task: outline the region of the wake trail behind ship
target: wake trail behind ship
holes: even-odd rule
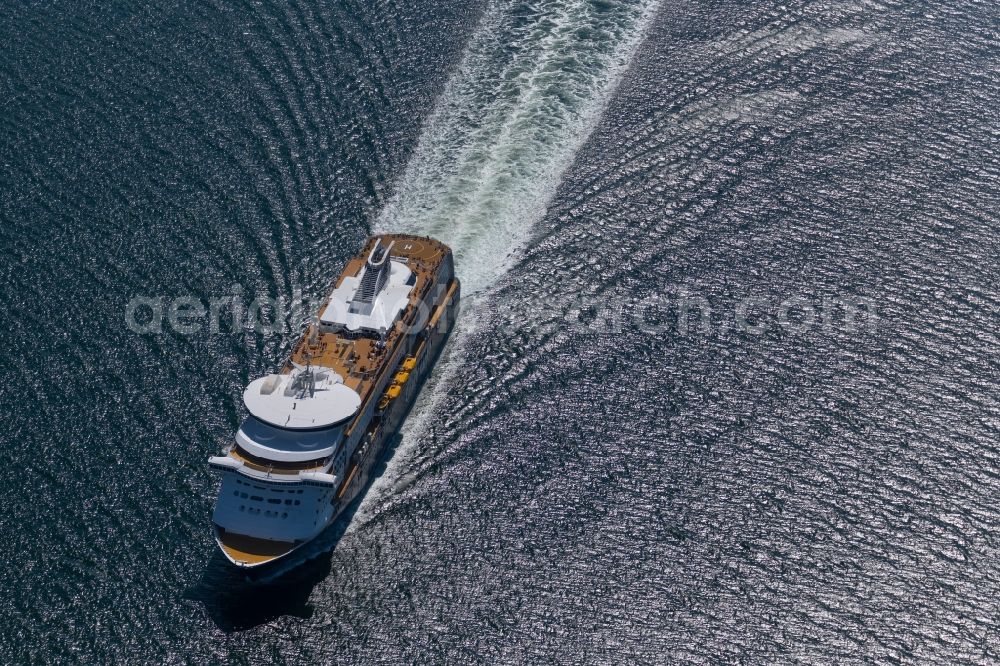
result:
[[[384,474],[374,484],[357,517],[354,524],[364,524],[373,507],[387,508],[387,495],[400,494],[437,454],[420,442],[464,354],[464,345],[488,299],[489,288],[506,272],[550,202],[563,175],[600,118],[610,96],[630,62],[656,10],[656,1],[534,0],[530,2],[498,2],[491,6],[471,40],[461,63],[444,90],[394,194],[374,225],[377,233],[400,232],[431,236],[449,244],[456,254],[456,269],[463,287],[462,313],[443,356],[402,429],[403,440]]]

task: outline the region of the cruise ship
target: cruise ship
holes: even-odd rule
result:
[[[323,532],[367,488],[369,476],[408,411],[450,332],[459,308],[460,282],[455,276],[451,249],[434,239],[406,235],[383,235],[370,238],[361,253],[349,261],[329,296],[279,372],[252,381],[242,394],[247,416],[222,455],[209,458],[209,466],[222,477],[212,521],[216,542],[229,563],[249,573],[273,569],[278,561],[295,561],[291,556]]]

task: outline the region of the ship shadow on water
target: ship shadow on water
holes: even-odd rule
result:
[[[314,614],[309,598],[316,584],[327,576],[330,570],[330,556],[317,558],[304,563],[286,575],[267,583],[255,583],[247,580],[242,573],[233,569],[221,554],[213,554],[205,569],[201,581],[185,592],[185,597],[202,604],[209,616],[219,629],[226,633],[244,631],[273,621],[284,616],[308,619]]]
[[[314,608],[309,602],[313,589],[332,572],[333,551],[344,535],[373,483],[382,476],[402,439],[401,434],[397,433],[392,436],[381,460],[375,465],[363,491],[341,516],[299,554],[261,580],[249,579],[246,574],[236,569],[215,549],[205,568],[200,581],[185,592],[184,597],[201,604],[217,627],[227,634],[248,630],[286,616],[308,619],[313,615]]]

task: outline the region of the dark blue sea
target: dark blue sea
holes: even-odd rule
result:
[[[0,663],[281,664],[962,663],[1000,662],[1000,12],[983,1],[483,0],[129,0],[13,0],[0,7],[0,550]],[[436,236],[454,247],[465,300],[456,331],[365,497],[302,564],[270,584],[250,584],[225,567],[209,528],[218,482],[205,461],[225,447],[243,414],[241,391],[248,382],[279,367],[344,264],[371,234],[385,230]]]

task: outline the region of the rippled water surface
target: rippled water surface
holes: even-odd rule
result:
[[[0,13],[0,260],[3,482],[0,661],[110,663],[710,662],[996,661],[1000,587],[998,327],[1000,132],[998,10],[986,2],[736,2],[653,0],[130,2],[61,2],[8,4]],[[284,312],[270,336],[225,324],[220,331],[136,333],[124,323],[133,298],[319,297],[369,233],[395,229],[438,236],[454,247],[466,294],[459,327],[366,499],[325,538],[326,551],[273,586],[247,586],[224,567],[207,529],[217,486],[204,461],[222,447],[241,417],[241,387],[281,362],[300,332],[301,315]]]

